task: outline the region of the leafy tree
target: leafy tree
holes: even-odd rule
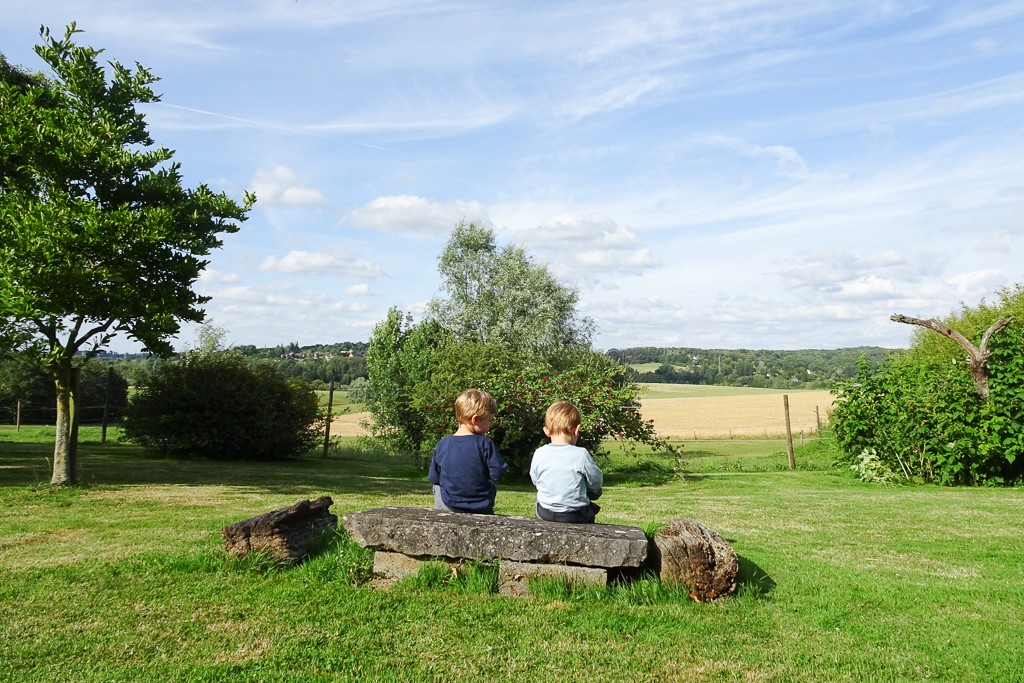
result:
[[[536,264],[522,248],[512,245],[498,248],[492,230],[470,223],[457,224],[438,262],[442,291],[448,298],[434,298],[429,305],[430,316],[459,340],[501,345],[519,352],[532,352],[574,346],[589,347],[593,329],[593,320],[577,315],[578,295],[576,291],[559,283],[543,265]]]
[[[491,392],[498,405],[498,416],[489,434],[515,471],[526,472],[532,452],[545,441],[542,429],[546,407],[558,400],[569,400],[581,409],[582,427],[579,444],[599,455],[607,439],[646,443],[670,451],[669,445],[658,439],[651,423],[643,419],[639,411],[639,386],[631,380],[629,370],[600,353],[589,349],[567,348],[544,359],[524,356],[498,345],[459,340],[433,320],[414,325],[396,309],[375,330],[370,343],[370,405],[375,435],[393,451],[428,455],[440,437],[457,429],[453,405],[458,393],[471,386]]]
[[[441,436],[456,429],[453,405],[458,393],[471,386],[490,391],[499,405],[499,416],[490,432],[508,463],[524,472],[534,450],[545,441],[541,427],[547,406],[558,400],[570,400],[580,408],[583,420],[580,444],[596,452],[609,437],[641,442],[672,451],[638,412],[640,387],[630,377],[630,370],[588,347],[592,323],[576,314],[576,292],[559,284],[544,267],[536,264],[519,248],[497,249],[490,230],[460,223],[439,260],[443,289],[452,299],[435,299],[431,304],[432,315],[418,325],[396,308],[373,331],[366,357],[370,383],[367,402],[372,413],[374,433],[390,450],[428,454]]]
[[[0,310],[1,329],[30,335],[20,339],[20,347],[51,370],[56,388],[57,416],[52,485],[71,483],[75,474],[69,456],[73,373],[120,332],[140,342],[149,350],[163,355],[172,352],[168,339],[178,332],[181,321],[201,321],[206,300],[191,289],[211,251],[221,245],[220,233],[236,231],[255,198],[247,193],[243,206],[201,184],[197,189],[185,188],[171,149],[155,148],[139,106],[160,100],[150,86],[158,79],[140,65],[133,70],[111,60],[108,71],[99,62],[100,50],[74,44],[77,29],[72,22],[61,39],[43,29],[36,51],[53,72],[49,79],[6,68],[0,70]]]
[[[316,446],[323,432],[325,416],[315,392],[305,382],[288,380],[279,374],[273,362],[248,359],[240,353],[207,348],[187,352],[179,359],[161,361],[145,387],[141,387],[131,398],[123,422],[124,435],[130,440],[168,455],[226,460],[276,460],[302,455]]]

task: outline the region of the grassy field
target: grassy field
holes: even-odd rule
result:
[[[348,393],[343,389],[335,389],[332,399],[329,390],[316,390],[317,396],[321,405],[326,407],[330,400],[333,415],[340,415],[353,412],[360,412],[366,409],[362,403],[353,403],[348,400]]]
[[[336,515],[383,505],[430,505],[429,485],[409,462],[352,446],[329,457],[269,464],[163,460],[126,445],[83,443],[80,487],[50,492],[47,431],[0,429],[0,681],[462,681],[893,681],[897,680],[1016,681],[1024,678],[1019,626],[1024,620],[1024,543],[1019,532],[1024,489],[902,488],[863,484],[832,468],[828,442],[810,441],[797,453],[799,471],[788,471],[778,441],[729,442],[689,455],[682,479],[673,478],[670,460],[617,453],[602,463],[608,477],[601,521],[645,526],[679,516],[696,518],[720,532],[741,555],[741,594],[725,602],[703,605],[671,592],[626,587],[605,591],[552,592],[535,600],[505,598],[460,581],[413,581],[384,592],[365,586],[368,557],[342,538],[302,567],[289,568],[225,559],[221,550],[221,526],[319,494],[333,496]],[[533,488],[525,482],[502,482],[496,512],[528,515],[533,505]]]

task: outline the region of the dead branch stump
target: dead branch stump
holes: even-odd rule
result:
[[[312,545],[319,540],[325,531],[337,528],[337,516],[328,511],[334,500],[328,496],[323,496],[314,501],[302,500],[289,507],[268,512],[224,527],[221,534],[225,542],[225,551],[241,558],[251,553],[265,551],[275,559],[291,563],[298,563],[308,555]]]
[[[684,586],[695,601],[708,602],[718,598],[732,595],[736,592],[739,563],[736,553],[719,534],[694,519],[675,519],[656,533],[651,544],[649,563],[665,583]]]

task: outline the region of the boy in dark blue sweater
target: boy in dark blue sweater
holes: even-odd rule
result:
[[[427,477],[433,485],[435,509],[480,514],[493,514],[496,491],[495,482],[503,476],[508,467],[494,442],[485,435],[492,423],[497,411],[496,402],[488,392],[470,388],[458,396],[455,403],[456,417],[460,426],[454,434],[443,438],[435,448]]]

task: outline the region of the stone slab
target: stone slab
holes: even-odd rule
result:
[[[425,561],[398,553],[382,551],[375,551],[373,561],[373,567],[374,581],[382,585],[387,585],[398,582],[405,577],[417,573]]]
[[[519,517],[457,513],[410,507],[385,507],[343,515],[343,525],[353,539],[362,546],[376,550],[396,552],[415,557],[444,557],[452,559],[494,559],[557,565],[574,565],[609,568],[642,566],[647,558],[648,540],[642,529],[636,527],[600,524],[566,524]]]
[[[528,563],[503,560],[499,562],[498,579],[498,592],[503,595],[515,597],[532,597],[532,593],[529,588],[529,580],[540,577],[557,577],[584,584],[607,585],[608,575],[607,569],[601,568],[564,565]]]

